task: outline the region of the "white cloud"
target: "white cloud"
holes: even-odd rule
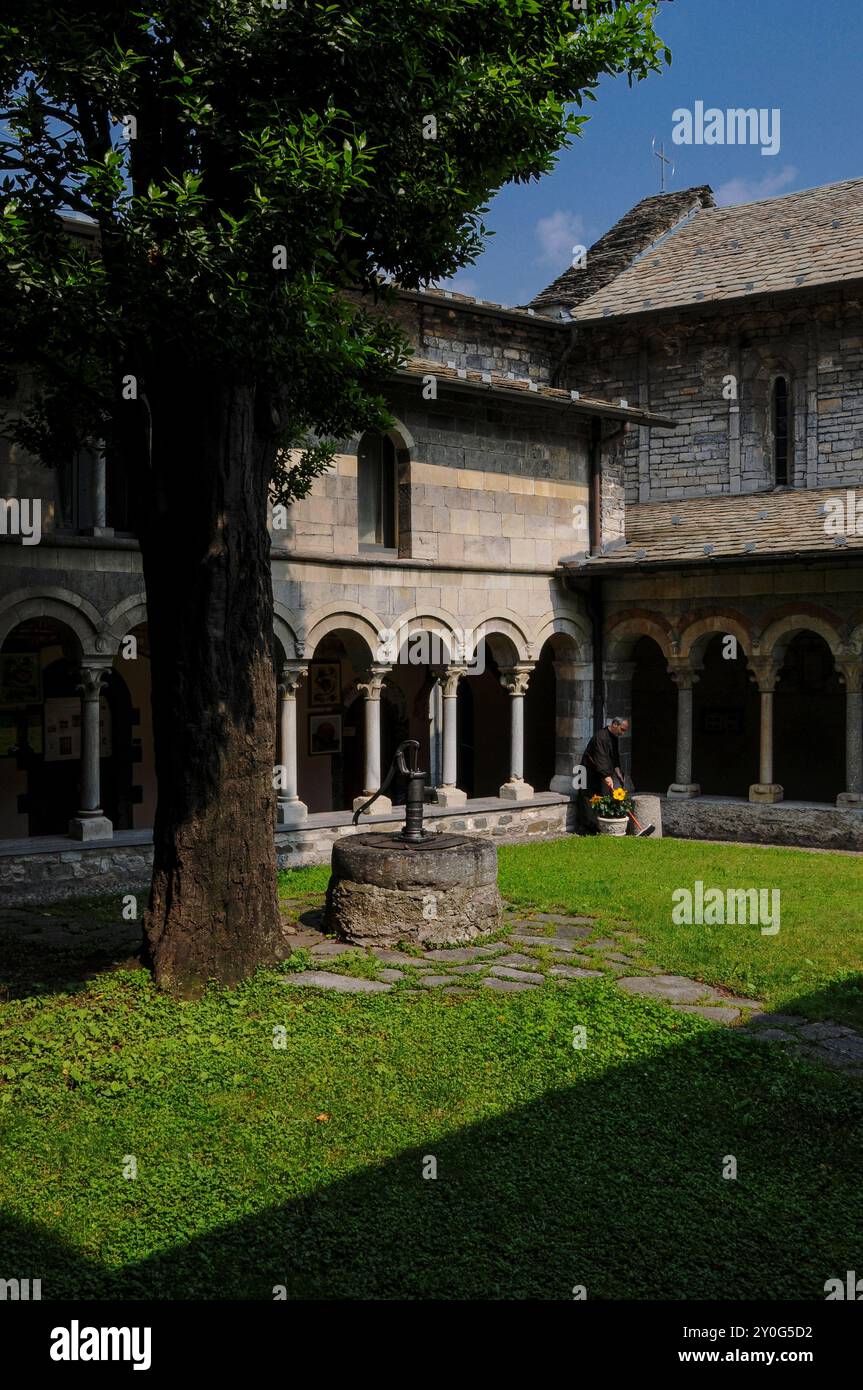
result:
[[[535,263],[561,272],[572,262],[573,246],[586,244],[586,238],[583,217],[563,210],[559,210],[546,217],[539,219],[536,225],[535,234],[540,247],[540,253]]]
[[[717,205],[724,206],[761,200],[778,194],[797,178],[798,170],[793,166],[789,165],[773,174],[768,174],[762,179],[751,179],[737,178],[720,185],[715,194]]]

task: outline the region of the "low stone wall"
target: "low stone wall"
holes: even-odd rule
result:
[[[67,840],[6,842],[0,849],[0,907],[94,895],[146,893],[149,887],[153,852],[152,843],[139,833],[131,835],[118,834],[113,841],[98,845],[75,845]],[[473,832],[509,843],[561,837],[574,827],[574,807],[567,797],[545,792],[525,803],[497,800],[475,800],[458,809],[426,807],[427,822],[437,830]],[[397,807],[392,816],[364,817],[362,826],[352,827],[348,813],[312,817],[302,827],[276,835],[277,860],[280,869],[329,863],[333,841],[358,830],[396,830],[403,824],[404,810]]]
[[[863,851],[863,812],[826,806],[795,803],[760,805],[730,798],[699,798],[691,799],[662,797],[662,817],[665,837],[755,843],[835,850]]]
[[[507,843],[527,842],[534,839],[552,839],[561,837],[574,829],[574,803],[569,798],[552,793],[545,793],[525,803],[497,800],[473,801],[455,810],[426,806],[426,822],[436,830],[479,834]],[[397,830],[403,822],[403,812],[397,808],[394,816],[365,818],[362,826],[354,827],[349,823],[299,827],[276,838],[278,864],[281,869],[329,862],[332,845],[336,839],[360,830]]]
[[[138,832],[102,845],[75,845],[66,840],[6,842],[0,849],[0,906],[63,900],[87,895],[147,893],[152,863],[152,844]],[[697,798],[692,800],[661,797],[661,831],[665,837],[770,844],[863,852],[863,812],[800,803],[758,805],[729,798]],[[506,844],[558,838],[574,831],[574,802],[556,793],[543,793],[523,804],[495,799],[473,801],[458,809],[426,807],[427,822],[439,831],[476,833]],[[329,863],[333,842],[356,831],[346,813],[311,817],[303,826],[276,834],[277,863],[281,869]],[[395,830],[403,823],[403,812],[397,808],[391,816],[365,818],[359,830]]]
[[[145,894],[149,889],[153,850],[151,842],[130,846],[111,843],[74,849],[27,852],[23,840],[21,852],[0,854],[0,906],[59,901],[69,898],[111,894]]]

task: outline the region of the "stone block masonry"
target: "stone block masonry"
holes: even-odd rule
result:
[[[140,894],[138,917],[142,917],[152,867],[152,842],[139,832],[117,835],[108,850],[105,846],[68,848],[68,840],[38,841],[39,848],[28,850],[26,841],[5,841],[0,848],[0,902],[9,905],[57,901],[91,895]],[[441,832],[462,831],[488,837],[502,843],[521,843],[537,839],[559,838],[573,828],[572,804],[567,796],[545,793],[518,805],[493,799],[469,803],[454,813],[432,806],[426,807],[426,820]],[[393,831],[403,824],[403,811],[391,816],[367,818],[355,832],[347,812],[310,817],[300,828],[275,835],[279,869],[329,863],[333,842],[345,836],[371,829]]]

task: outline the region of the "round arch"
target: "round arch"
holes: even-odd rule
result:
[[[561,613],[549,612],[541,618],[534,628],[530,643],[533,655],[538,658],[546,642],[555,636],[568,637],[575,643],[579,661],[588,662],[593,658],[592,635],[588,621],[579,613]]]
[[[322,640],[327,636],[340,630],[351,631],[363,640],[369,651],[370,659],[375,660],[381,643],[381,634],[387,627],[373,612],[358,605],[333,603],[315,611],[311,616],[309,626],[302,644],[304,657],[311,657]]]
[[[650,637],[656,643],[666,660],[677,652],[677,643],[672,630],[668,623],[658,615],[653,616],[640,615],[623,618],[608,629],[607,661],[630,661],[638,640],[643,637]]]
[[[276,601],[274,605],[273,622],[274,634],[283,651],[285,660],[291,661],[296,660],[300,657],[302,644],[298,638],[300,627],[296,614],[290,609]]]
[[[100,646],[104,643],[104,626],[101,616],[95,606],[81,596],[65,589],[52,587],[36,591],[23,589],[13,592],[0,601],[0,647],[15,627],[31,618],[51,618],[64,625],[73,633],[80,645],[80,654],[93,655],[101,654]]]
[[[146,595],[142,592],[131,596],[119,602],[110,610],[105,619],[105,626],[116,639],[118,643],[134,628],[147,622]]]
[[[681,633],[678,640],[678,652],[681,658],[689,660],[691,664],[701,664],[705,650],[714,636],[718,634],[733,636],[747,657],[752,653],[752,636],[741,619],[735,615],[718,613],[708,616],[688,624]]]
[[[807,631],[814,632],[824,640],[835,657],[839,655],[842,647],[841,635],[831,622],[820,616],[813,614],[793,614],[778,619],[769,624],[760,635],[753,654],[771,657],[781,661],[789,644],[797,634]]]

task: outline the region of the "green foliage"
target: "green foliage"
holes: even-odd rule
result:
[[[603,76],[624,73],[633,81],[658,70],[669,55],[652,28],[656,6],[646,0],[591,0],[586,14],[559,0],[362,0],[347,7],[316,0],[162,0],[151,7],[82,0],[7,0],[0,23],[0,95],[5,111],[0,144],[0,383],[10,390],[23,363],[31,390],[24,420],[8,428],[46,459],[60,460],[78,443],[127,441],[130,416],[121,395],[124,376],[133,375],[151,407],[158,365],[166,360],[193,364],[196,372],[256,386],[277,447],[312,451],[281,457],[274,494],[282,500],[301,495],[332,455],[332,442],[385,419],[382,392],[389,372],[403,360],[406,344],[379,310],[391,281],[410,288],[448,275],[474,258],[484,242],[483,205],[502,184],[539,178],[587,119],[578,110]],[[95,221],[96,242],[69,237],[56,217],[63,210]],[[437,139],[424,139],[423,117],[438,122]]]

